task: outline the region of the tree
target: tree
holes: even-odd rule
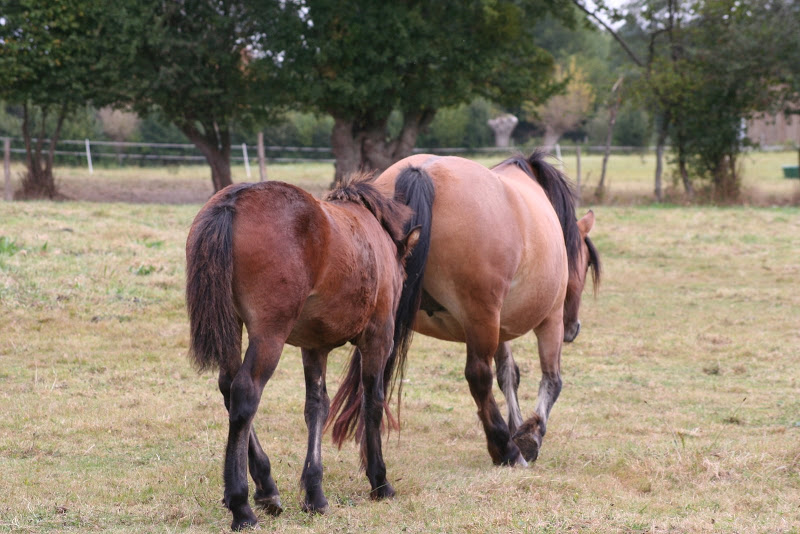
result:
[[[530,102],[524,102],[523,108],[535,122],[541,123],[545,129],[545,135],[543,145],[546,150],[551,150],[563,134],[579,125],[586,117],[594,104],[594,91],[591,85],[587,82],[585,74],[581,68],[576,65],[575,57],[569,59],[567,69],[557,65],[555,77],[557,81],[566,83],[563,93],[552,96],[545,103],[537,105]]]
[[[210,166],[213,187],[217,191],[232,183],[230,167],[231,134],[235,125],[249,124],[272,117],[277,109],[277,94],[270,85],[269,70],[273,60],[262,47],[265,35],[275,17],[270,10],[278,7],[278,2],[250,2],[234,0],[170,0],[140,3],[148,29],[139,39],[127,101],[140,115],[158,110],[161,115],[175,124],[202,153]]]
[[[411,153],[418,135],[432,121],[438,109],[470,102],[478,95],[503,104],[518,104],[523,100],[541,101],[555,89],[550,80],[554,62],[549,54],[535,45],[529,22],[548,9],[569,20],[573,10],[566,1],[530,1],[492,0],[463,2],[454,0],[437,2],[415,1],[382,3],[347,0],[308,0],[286,3],[284,43],[271,49],[281,51],[282,86],[289,89],[306,110],[330,114],[334,119],[331,142],[336,161],[336,180],[357,169],[380,170]],[[389,117],[394,109],[403,117],[396,135],[389,135]]]
[[[659,127],[658,143],[661,148],[669,135],[681,178],[690,197],[694,193],[689,171],[709,182],[712,196],[721,200],[734,199],[739,193],[738,156],[742,148],[741,122],[757,112],[769,109],[781,97],[783,74],[794,69],[785,58],[796,57],[798,8],[791,0],[768,2],[756,0],[696,0],[689,2],[670,0],[639,0],[632,3],[626,21],[628,33],[638,38],[627,40],[618,32],[605,25],[640,70],[639,97],[654,109]],[[660,165],[656,177],[656,196],[660,199]],[[596,13],[583,8],[598,20]],[[643,47],[647,60],[641,60]]]
[[[26,151],[26,170],[18,196],[24,198],[54,198],[58,196],[53,175],[53,160],[57,143],[67,116],[92,101],[101,105],[114,99],[120,87],[124,59],[130,51],[127,42],[118,42],[116,28],[130,24],[124,4],[108,4],[100,0],[67,0],[56,2],[42,2],[35,0],[0,0],[0,98],[21,107],[22,113],[21,129]]]

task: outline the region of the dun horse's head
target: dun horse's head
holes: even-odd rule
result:
[[[580,331],[581,324],[578,316],[582,295],[589,270],[591,267],[594,287],[596,291],[600,281],[600,260],[597,251],[588,235],[594,224],[595,218],[593,212],[589,212],[577,222],[580,238],[580,245],[579,252],[574,259],[574,266],[570,268],[569,278],[564,305],[564,342],[571,342],[575,339]]]

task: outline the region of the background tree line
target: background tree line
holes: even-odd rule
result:
[[[27,171],[20,196],[57,196],[52,175],[54,145],[59,138],[86,137],[159,142],[192,141],[208,160],[215,190],[230,183],[230,146],[262,130],[269,144],[333,147],[337,178],[360,168],[381,170],[419,146],[487,146],[494,138],[485,121],[507,111],[520,118],[514,141],[522,145],[533,135],[551,145],[562,136],[599,143],[610,133],[616,145],[670,144],[672,160],[690,196],[696,179],[708,184],[720,197],[738,194],[737,155],[742,148],[741,121],[760,111],[796,110],[798,84],[800,8],[789,0],[633,0],[622,10],[588,8],[579,0],[494,0],[378,3],[350,0],[311,0],[256,2],[249,0],[121,0],[110,5],[99,0],[0,0],[0,133],[25,139]],[[623,91],[612,97],[611,88],[624,77]],[[660,199],[661,170],[655,176],[655,195]]]

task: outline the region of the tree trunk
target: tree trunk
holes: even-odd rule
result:
[[[689,177],[688,172],[687,165],[682,153],[681,153],[679,149],[679,170],[680,174],[685,190],[687,197],[690,201],[694,199],[694,191],[692,183]]]
[[[659,130],[656,149],[656,162],[655,179],[654,192],[656,200],[659,203],[663,201],[663,188],[662,184],[663,164],[663,155],[669,128],[669,121],[667,116],[663,116]]]
[[[507,113],[486,121],[495,134],[495,146],[499,148],[508,148],[511,143],[511,137],[514,130],[519,121],[517,117],[511,114]]]
[[[726,203],[732,202],[738,199],[740,192],[739,182],[736,167],[736,160],[733,155],[723,156],[713,173],[714,185],[714,200]]]
[[[607,164],[610,154],[610,149],[613,137],[613,131],[615,124],[618,111],[622,101],[621,88],[624,77],[620,77],[612,88],[612,101],[609,107],[609,119],[604,157],[603,158],[600,179],[596,188],[595,195],[598,199],[602,200],[605,195],[605,183]]]
[[[22,133],[26,151],[26,172],[22,180],[20,189],[15,194],[16,198],[23,199],[38,199],[45,198],[52,199],[58,196],[53,175],[53,162],[55,147],[63,123],[64,109],[60,113],[55,135],[49,142],[47,161],[43,163],[42,153],[47,135],[46,128],[47,108],[42,109],[40,130],[34,146],[31,134],[31,128],[35,120],[31,118],[29,106],[25,102],[23,109]]]
[[[53,173],[55,149],[57,143],[60,138],[60,134],[67,114],[67,105],[63,104],[58,117],[56,127],[50,140],[50,144],[46,162],[46,172],[52,177]]]
[[[359,171],[362,165],[361,146],[361,140],[362,134],[357,132],[353,121],[335,117],[335,120],[331,136],[331,142],[332,150],[335,160],[335,171],[334,180],[331,186],[342,182],[345,177],[352,173]]]
[[[543,141],[543,149],[548,152],[552,152],[553,149],[563,133],[555,130],[552,125],[548,124],[545,127],[545,133]]]
[[[394,151],[396,140],[388,140],[388,116],[387,120],[383,120],[374,124],[368,125],[364,128],[362,137],[360,170],[367,172],[375,172],[380,173],[394,163]]]
[[[411,155],[412,155],[419,133],[428,127],[433,120],[436,114],[436,110],[429,110],[413,113],[408,112],[404,114],[404,122],[403,127],[397,139],[393,148],[393,163]]]
[[[430,123],[435,115],[435,111],[429,110],[421,112],[405,114],[402,128],[397,137],[389,141],[387,129],[388,117],[380,120],[373,120],[360,127],[356,121],[335,116],[331,140],[332,150],[336,160],[334,181],[332,187],[342,182],[345,177],[354,172],[381,172],[397,161],[411,155],[420,131]]]
[[[187,137],[194,143],[204,156],[211,169],[211,178],[215,193],[232,184],[230,164],[230,132],[228,128],[220,129],[217,124],[212,125],[204,125],[205,134],[192,125],[184,125],[180,128]]]

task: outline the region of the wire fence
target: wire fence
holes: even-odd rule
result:
[[[190,143],[156,143],[83,140],[62,140],[58,142],[54,154],[61,165],[86,165],[91,169],[95,163],[115,163],[119,165],[148,165],[157,164],[174,165],[183,163],[192,164],[202,164],[207,160],[195,145]],[[301,163],[308,162],[333,163],[335,159],[331,147],[283,146],[265,145],[260,153],[257,142],[231,146],[231,163],[248,165],[260,163],[258,154],[264,153],[264,162],[275,163]],[[413,153],[464,154],[508,153],[515,150],[530,151],[531,147],[525,146],[513,147],[441,147],[415,148]],[[560,144],[555,146],[553,152],[558,157],[565,153],[572,154],[579,148],[585,154],[604,153],[607,147],[599,145],[586,145]],[[608,149],[615,154],[644,154],[655,152],[656,146],[612,146]],[[10,138],[10,156],[18,161],[26,152],[22,139]],[[763,151],[775,151],[788,150],[785,145],[758,147]]]

